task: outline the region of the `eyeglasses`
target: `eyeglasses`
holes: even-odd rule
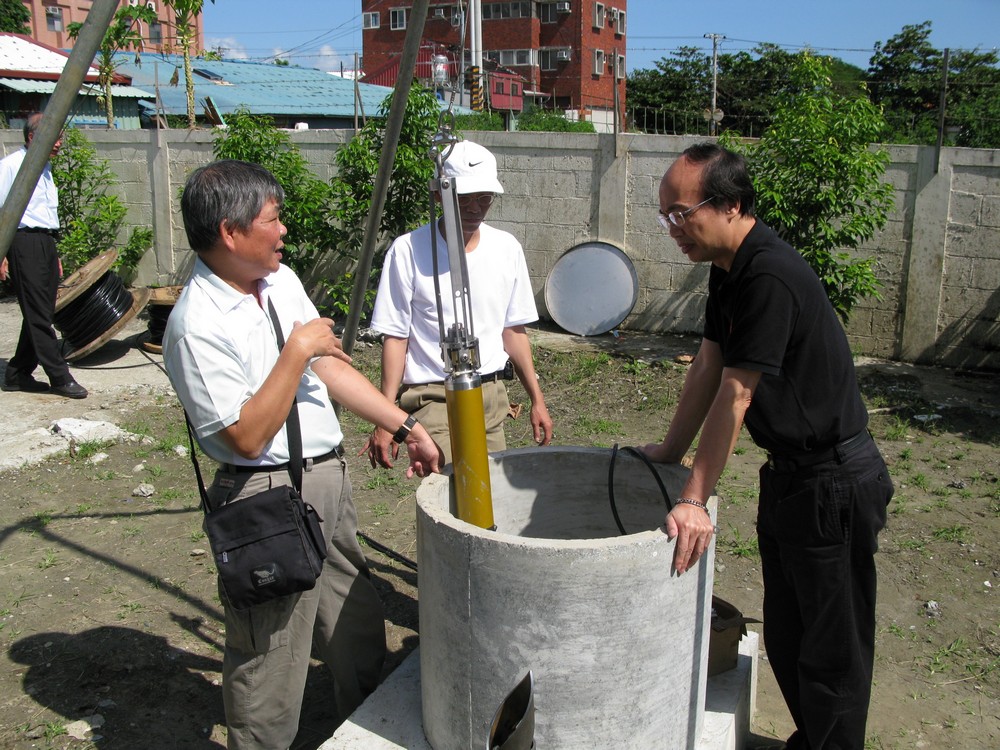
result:
[[[483,209],[489,208],[495,199],[495,195],[491,193],[475,195],[477,194],[458,195],[458,203],[461,208],[470,208],[474,203]]]
[[[669,231],[671,226],[680,228],[685,224],[686,218],[702,206],[712,201],[715,196],[711,196],[692,207],[681,211],[672,211],[665,214],[661,211],[657,214],[657,219],[661,227]]]

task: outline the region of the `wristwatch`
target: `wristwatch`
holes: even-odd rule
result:
[[[403,443],[417,422],[417,420],[415,416],[411,414],[407,418],[396,432],[392,435],[392,442],[399,444]]]

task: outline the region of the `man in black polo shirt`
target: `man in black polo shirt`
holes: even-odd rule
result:
[[[761,469],[757,527],[764,584],[764,639],[768,657],[796,727],[787,748],[863,748],[871,685],[875,622],[876,574],[873,557],[893,488],[884,461],[866,429],[867,413],[859,392],[847,338],[817,276],[799,254],[754,216],[755,193],[743,157],[708,142],[688,148],[666,173],[659,186],[660,222],[690,261],[711,263],[704,335],[664,441],[643,448],[654,461],[679,462],[701,428],[701,438],[681,498],[666,519],[668,533],[677,540],[673,565],[680,574],[696,563],[710,543],[713,527],[704,506],[723,470],[744,421],[754,441],[768,453],[768,461]]]

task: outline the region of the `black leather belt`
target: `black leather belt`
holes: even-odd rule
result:
[[[286,462],[281,464],[255,466],[224,463],[220,463],[220,470],[227,473],[242,474],[281,471],[287,471],[290,465]],[[324,462],[334,458],[342,458],[345,454],[341,443],[329,452],[316,457],[304,459],[304,468],[307,472],[313,466]]]
[[[770,469],[780,471],[792,471],[832,461],[843,462],[849,456],[865,445],[872,439],[867,429],[852,436],[827,449],[799,454],[778,454],[768,453],[767,462]]]
[[[46,234],[58,238],[60,230],[59,229],[35,227],[19,227],[16,232],[29,233],[35,233]]]
[[[500,370],[486,375],[481,375],[480,378],[482,383],[488,383],[506,379],[504,370]]]

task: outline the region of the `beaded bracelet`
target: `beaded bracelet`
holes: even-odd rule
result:
[[[675,500],[675,504],[686,504],[695,506],[700,508],[706,512],[706,514],[710,516],[710,513],[705,504],[692,499],[682,497]]]

